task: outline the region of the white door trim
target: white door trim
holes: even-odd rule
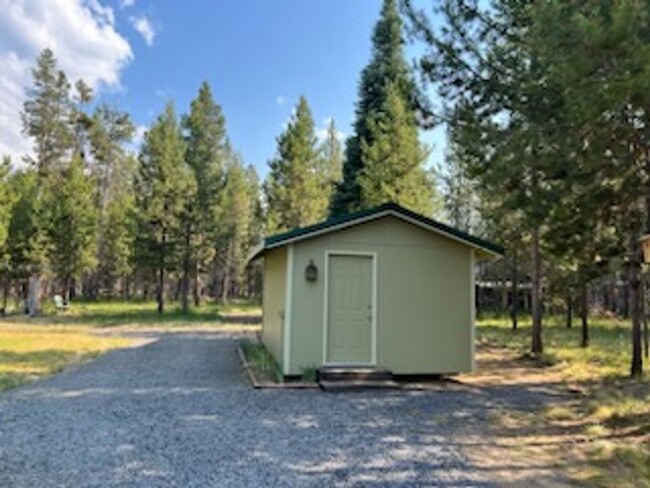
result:
[[[334,366],[377,366],[377,313],[378,307],[377,300],[378,288],[377,284],[378,280],[378,263],[377,252],[327,250],[325,253],[324,280],[324,300],[323,333],[323,365]],[[330,256],[359,256],[370,257],[372,260],[372,289],[371,293],[372,299],[371,349],[371,363],[333,363],[327,361],[328,333],[328,314],[329,298],[328,294],[329,284],[329,264]]]
[[[287,248],[286,279],[285,296],[284,324],[283,337],[283,360],[282,371],[284,375],[290,375],[291,354],[293,302],[293,281],[294,259],[294,244],[290,244]]]

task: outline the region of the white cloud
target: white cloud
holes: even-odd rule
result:
[[[31,144],[21,133],[20,113],[25,97],[25,90],[31,81],[30,70],[40,52],[47,47],[53,50],[61,68],[73,82],[81,78],[95,89],[110,88],[116,89],[120,87],[120,72],[134,57],[128,41],[116,31],[113,10],[98,0],[0,0],[0,33],[0,67],[0,154],[10,154],[15,162],[20,161],[22,155],[29,151]]]
[[[133,27],[143,38],[148,46],[152,47],[157,32],[150,20],[145,16],[136,16],[130,18],[131,23]]]
[[[287,101],[285,97],[281,95],[280,95],[276,98],[276,102],[279,106],[283,106],[285,105]]]
[[[120,8],[123,9],[125,9],[134,6],[135,2],[135,0],[120,0]]]

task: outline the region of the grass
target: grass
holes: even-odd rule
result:
[[[578,323],[571,329],[567,329],[561,317],[552,317],[546,320],[544,326],[545,354],[539,358],[531,358],[529,354],[531,331],[530,319],[523,318],[517,331],[512,331],[509,320],[493,317],[485,317],[477,322],[477,338],[479,346],[501,348],[519,358],[519,364],[527,363],[546,372],[553,377],[554,387],[567,389],[574,394],[570,400],[539,411],[525,419],[534,435],[558,438],[558,443],[549,442],[548,450],[549,455],[565,458],[572,454],[575,461],[568,471],[575,481],[591,486],[650,487],[650,374],[635,380],[628,378],[631,357],[631,327],[629,322],[617,319],[592,319],[590,323],[591,340],[588,348],[580,348],[581,331]],[[559,437],[549,432],[562,433]],[[650,368],[646,360],[646,369]]]
[[[127,347],[133,343],[133,339],[92,335],[85,328],[63,327],[55,327],[46,330],[36,329],[31,326],[10,326],[0,325],[0,392],[28,383],[44,376],[56,373],[68,366],[81,363],[111,349]]]
[[[283,383],[283,378],[282,371],[273,357],[260,342],[246,338],[240,342],[246,360],[252,369],[255,376],[259,381],[268,381],[276,383]]]
[[[177,303],[168,304],[164,315],[158,315],[155,302],[138,302],[108,301],[92,302],[74,301],[68,311],[55,313],[52,303],[45,303],[44,313],[32,319],[20,314],[14,314],[0,320],[0,391],[16,387],[57,372],[68,366],[84,362],[112,349],[133,345],[135,340],[119,336],[120,332],[133,329],[160,328],[172,330],[186,328],[198,328],[205,329],[245,325],[255,321],[260,314],[259,307],[242,303],[225,306],[206,304],[184,315]]]
[[[44,304],[44,313],[40,316],[33,319],[27,319],[23,316],[14,314],[7,318],[5,322],[11,322],[50,325],[81,325],[98,328],[111,327],[133,327],[162,326],[174,328],[205,326],[217,326],[227,323],[245,323],[254,322],[261,314],[259,306],[240,302],[236,302],[227,306],[210,303],[203,304],[199,307],[191,307],[189,312],[184,313],[179,303],[174,302],[165,304],[165,310],[162,315],[157,313],[156,303],[152,301],[131,301],[114,300],[110,301],[73,301],[69,311],[56,313],[53,308],[53,304],[48,301]],[[251,320],[239,320],[243,317]]]

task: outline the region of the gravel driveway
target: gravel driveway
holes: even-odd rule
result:
[[[236,354],[236,337],[220,334],[194,334],[164,334],[155,342],[139,348],[111,352],[92,363],[0,396],[0,487],[92,486],[185,487],[230,486],[234,487],[305,486],[486,486],[485,475],[471,466],[458,445],[459,431],[485,420],[486,397],[468,391],[328,393],[317,391],[254,391],[249,387]]]

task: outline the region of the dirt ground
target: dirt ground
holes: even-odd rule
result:
[[[534,407],[522,411],[519,405],[514,405],[511,410],[506,403],[503,407],[493,410],[490,414],[488,442],[483,435],[466,436],[467,451],[475,464],[490,474],[490,478],[507,487],[570,486],[566,471],[567,464],[574,461],[573,456],[567,456],[565,445],[580,440],[566,431],[559,431],[544,423],[530,422],[531,416],[535,416]],[[501,391],[525,389],[555,397],[562,397],[567,393],[562,387],[561,374],[542,367],[530,361],[523,361],[513,352],[501,348],[482,346],[477,351],[476,372],[455,378],[464,385],[486,391]]]

